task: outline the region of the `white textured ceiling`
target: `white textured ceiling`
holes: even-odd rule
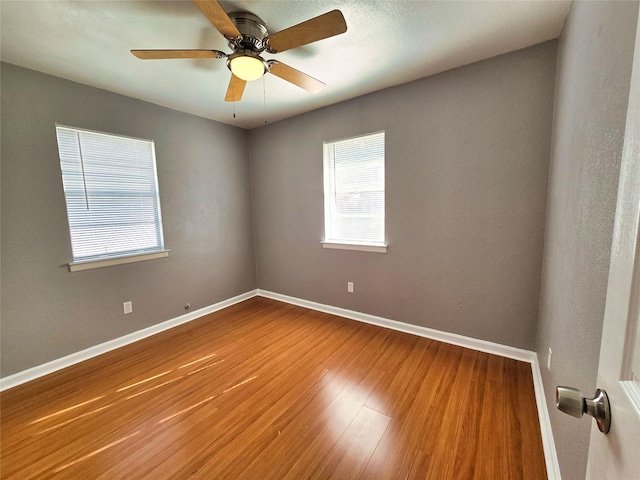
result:
[[[260,16],[273,33],[336,8],[341,10],[349,27],[345,34],[275,55],[264,54],[265,59],[275,58],[326,83],[326,88],[315,96],[272,75],[248,84],[242,101],[235,104],[236,119],[232,115],[234,105],[223,101],[230,76],[225,60],[208,59],[186,60],[139,60],[130,53],[130,49],[214,49],[231,52],[225,40],[191,1],[63,1],[2,0],[0,4],[1,32],[1,59],[7,62],[240,127],[251,128],[265,123],[265,100],[269,123],[288,117],[558,37],[569,8],[569,1],[456,1],[354,0],[350,1],[304,0],[274,1],[238,0],[220,2],[227,12],[245,10]]]

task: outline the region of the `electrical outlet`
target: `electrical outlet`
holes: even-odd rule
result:
[[[128,314],[132,313],[132,301],[128,301],[123,303],[123,310],[124,314]]]
[[[552,350],[549,346],[548,352],[547,363],[547,368],[550,372],[551,368],[552,354]]]
[[[352,282],[348,282],[347,285],[347,289],[348,293],[354,293],[354,283]]]

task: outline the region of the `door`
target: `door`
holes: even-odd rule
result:
[[[640,23],[637,28],[634,57],[617,203],[600,357],[597,386],[607,391],[611,405],[611,429],[607,435],[602,434],[593,422],[587,469],[587,479],[640,479],[640,246],[639,235],[640,201]]]

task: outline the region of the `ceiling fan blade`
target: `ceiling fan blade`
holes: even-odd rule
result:
[[[270,53],[275,53],[284,51],[298,47],[343,33],[347,31],[347,27],[343,14],[338,10],[334,10],[296,25],[266,37],[267,49]]]
[[[191,49],[187,49],[185,50],[131,50],[131,53],[139,59],[184,59],[207,58],[222,58],[227,56],[223,52],[215,50]]]
[[[193,0],[193,2],[222,35],[229,39],[234,39],[240,37],[241,33],[229,17],[218,1],[214,0],[203,1],[201,0]]]
[[[270,74],[271,73],[291,83],[312,93],[317,93],[325,87],[324,83],[279,61],[272,60],[268,62]]]
[[[236,102],[242,99],[244,89],[246,85],[246,81],[239,78],[232,74],[228,88],[225,97],[225,102]]]

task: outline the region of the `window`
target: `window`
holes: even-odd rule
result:
[[[70,270],[74,271],[169,256],[164,246],[155,158],[154,142],[150,141],[106,134],[57,125],[56,129],[62,175],[73,254]]]
[[[326,248],[336,248],[386,253],[385,235],[385,132],[377,133],[324,143],[324,187],[325,209],[325,239],[322,245]]]

